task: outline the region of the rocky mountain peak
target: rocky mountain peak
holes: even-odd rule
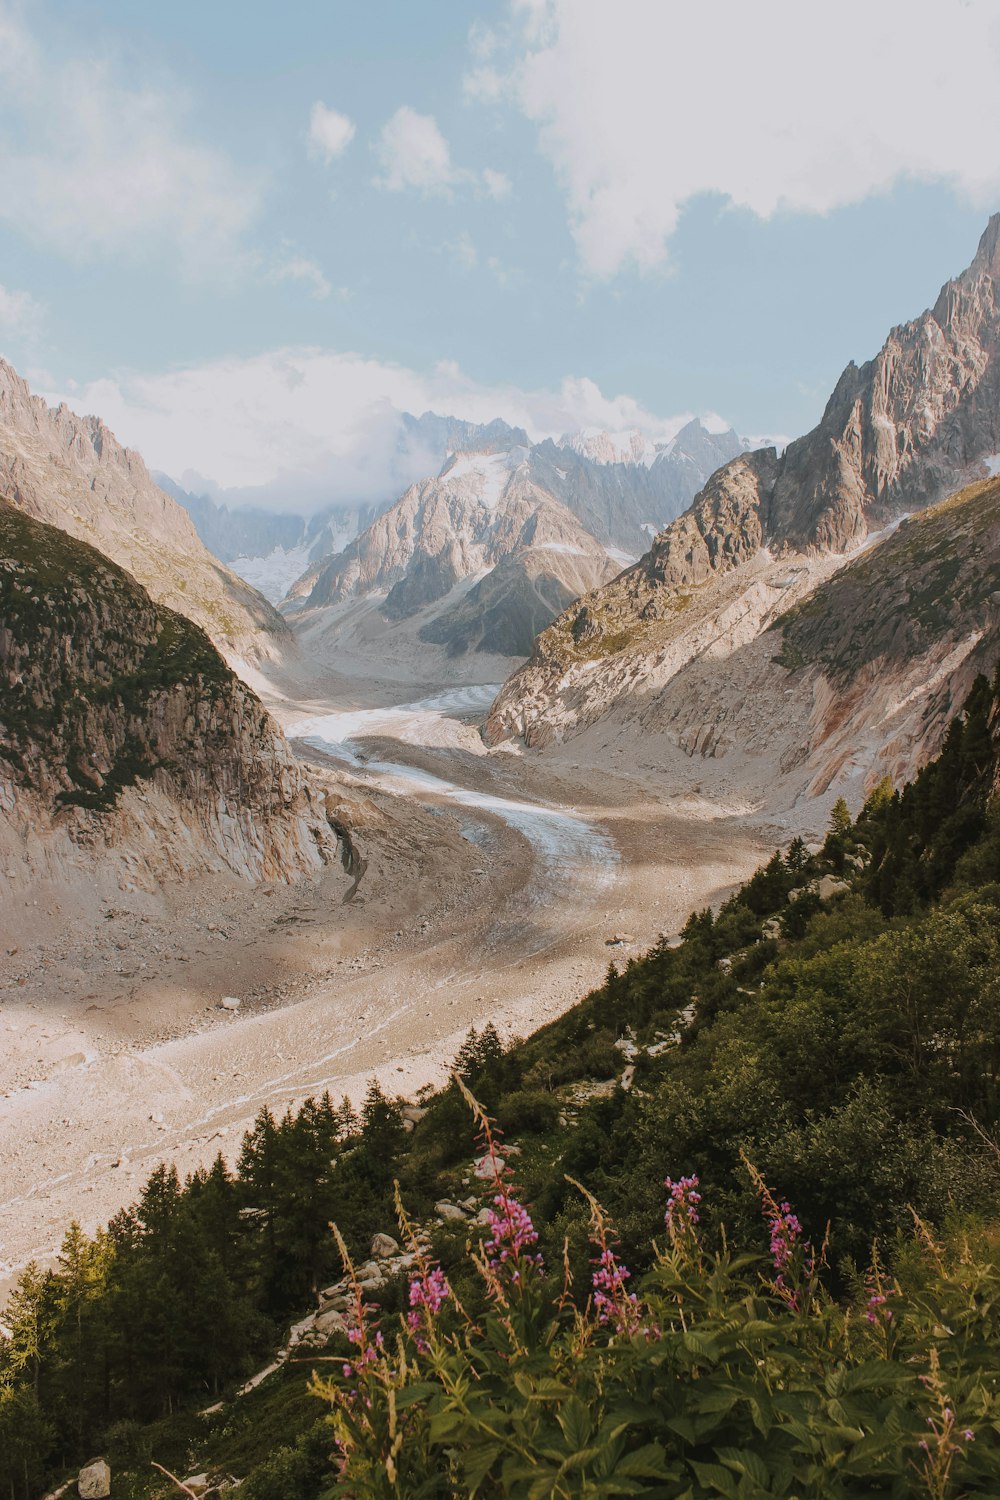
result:
[[[65,404],[51,409],[6,362],[0,359],[0,492],[27,515],[56,526],[97,548],[140,580],[155,601],[170,606],[204,627],[218,644],[235,655],[252,657],[269,654],[288,633],[283,621],[261,596],[212,557],[201,542],[187,512],[154,483],[140,454],[123,446],[99,416],[80,417]]]

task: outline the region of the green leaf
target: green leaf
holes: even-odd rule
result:
[[[584,1402],[576,1395],[565,1401],[557,1413],[557,1419],[570,1448],[577,1449],[585,1447],[590,1440],[593,1428],[590,1412]]]
[[[729,1500],[736,1500],[737,1492],[737,1481],[730,1471],[718,1464],[690,1460],[690,1465],[702,1487],[713,1493],[721,1494]]]
[[[697,1330],[688,1330],[683,1333],[682,1341],[685,1348],[700,1358],[712,1362],[718,1360],[719,1352],[717,1341]]]
[[[623,1456],[616,1465],[616,1475],[629,1477],[666,1479],[670,1476],[665,1455],[659,1444],[650,1443]]]
[[[472,1496],[488,1475],[490,1469],[504,1450],[499,1444],[485,1444],[472,1447],[463,1458],[463,1474],[469,1492]]]
[[[721,1448],[716,1449],[717,1456],[722,1463],[739,1474],[744,1475],[760,1488],[766,1490],[770,1488],[770,1470],[758,1454],[749,1449]]]

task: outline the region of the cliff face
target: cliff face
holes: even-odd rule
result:
[[[79,418],[65,406],[51,410],[4,361],[0,359],[0,492],[27,515],[57,526],[96,547],[135,576],[156,602],[170,606],[203,627],[221,649],[238,656],[258,657],[273,652],[289,634],[281,617],[259,594],[209,554],[184,509],[154,484],[139,454],[122,447],[99,418]]]
[[[742,455],[715,472],[686,513],[661,532],[643,559],[621,577],[574,604],[537,638],[530,662],[507,682],[491,713],[488,733],[493,742],[520,733],[537,744],[575,732],[575,728],[600,718],[620,695],[645,690],[646,679],[665,650],[675,672],[686,664],[681,638],[700,651],[720,608],[741,613],[744,631],[765,629],[773,620],[773,606],[765,603],[758,584],[773,562],[802,582],[810,571],[828,572],[888,524],[941,499],[1000,462],[1000,215],[987,226],[971,267],[943,288],[932,310],[893,330],[875,360],[845,369],[816,428],[778,456],[772,448]]]
[[[223,869],[247,879],[292,878],[337,857],[337,841],[320,803],[311,795],[279,731],[253,693],[231,672],[199,626],[153,602],[144,589],[100,552],[0,501],[0,812],[28,838],[50,833],[81,851],[102,847],[140,854],[155,879]]]

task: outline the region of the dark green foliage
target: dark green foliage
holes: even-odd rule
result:
[[[188,711],[244,691],[201,627],[154,602],[134,578],[95,549],[54,527],[36,521],[0,498],[0,615],[7,630],[0,669],[0,753],[19,779],[52,798],[53,805],[75,805],[102,811],[113,806],[123,788],[163,770],[182,774],[182,746],[175,744],[169,754],[158,744],[150,723],[178,689],[189,689]]]

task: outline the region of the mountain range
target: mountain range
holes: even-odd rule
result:
[[[330,651],[351,623],[351,601],[374,601],[385,621],[407,624],[421,641],[445,647],[453,657],[475,649],[506,657],[525,655],[536,632],[578,595],[608,580],[639,554],[656,528],[682,510],[714,467],[747,446],[734,432],[712,433],[695,419],[669,443],[655,448],[639,434],[589,433],[530,445],[522,433],[496,425],[472,447],[449,453],[437,475],[415,483],[340,552],[308,570],[292,589],[285,611],[318,650]]]
[[[995,485],[975,483],[1000,467],[1000,215],[991,219],[970,268],[943,287],[932,309],[892,330],[875,359],[844,369],[817,427],[779,453],[772,447],[741,454],[714,472],[686,512],[665,528],[635,565],[571,605],[535,642],[529,662],[506,683],[491,712],[486,734],[492,744],[519,737],[534,747],[586,736],[608,743],[620,734],[642,735],[646,752],[668,765],[676,755],[727,758],[738,780],[741,761],[759,757],[761,776],[776,755],[793,795],[882,773],[909,774],[934,747],[977,673],[996,650],[1000,582]],[[936,504],[961,489],[954,503]]]

